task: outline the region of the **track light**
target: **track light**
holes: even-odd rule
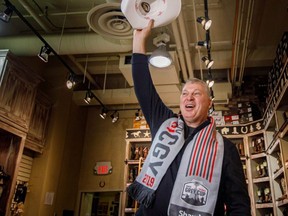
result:
[[[211,88],[214,84],[214,80],[213,80],[211,71],[209,70],[208,74],[208,78],[206,82],[209,88]]]
[[[206,56],[202,57],[202,59],[203,63],[204,62],[207,69],[211,68],[214,63],[214,61],[210,59]]]
[[[90,104],[91,101],[93,97],[93,95],[91,91],[92,90],[88,90],[86,93],[84,100],[86,104]]]
[[[13,11],[13,10],[7,7],[4,12],[1,12],[0,15],[0,19],[5,22],[8,23],[10,21]]]
[[[100,112],[100,117],[103,119],[105,119],[107,115],[107,111],[108,112],[106,108],[103,107],[101,113]]]
[[[75,85],[76,83],[75,79],[75,75],[71,73],[70,73],[66,82],[66,85],[68,89],[72,89]]]
[[[151,55],[149,59],[149,63],[155,67],[162,68],[170,66],[172,62],[172,59],[169,53],[166,48],[166,44],[170,41],[170,37],[168,34],[164,33],[162,33],[162,34],[153,39],[153,44],[158,47],[157,48]]]
[[[211,115],[215,110],[214,103],[212,103],[212,105],[209,109],[209,114]]]
[[[116,123],[118,121],[119,117],[119,112],[115,111],[111,114],[110,118],[111,116],[112,120],[112,123]]]
[[[211,86],[210,89],[210,96],[212,101],[215,99],[214,92]]]
[[[43,61],[47,63],[48,61],[49,54],[51,53],[51,49],[47,46],[45,45],[46,46],[42,46],[38,55],[39,58]]]
[[[210,46],[210,45],[208,41],[198,41],[197,44],[198,48],[199,46],[203,46],[207,48],[207,50]]]
[[[140,113],[140,109],[138,109],[135,113],[135,119],[136,121],[140,121],[141,119]]]
[[[212,20],[211,20],[207,17],[198,17],[197,20],[197,22],[201,24],[204,30],[208,30],[211,26],[212,22]]]

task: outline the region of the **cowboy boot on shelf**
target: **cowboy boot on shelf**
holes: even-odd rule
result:
[[[277,156],[276,159],[278,167],[273,173],[275,174],[277,171],[281,169],[283,165],[282,166],[282,162],[280,152],[277,152]]]
[[[264,199],[263,196],[263,192],[261,188],[258,188],[257,191],[258,200],[255,202],[259,204],[263,203]]]
[[[143,150],[143,159],[145,160],[148,154],[148,147],[144,147]]]
[[[247,179],[247,173],[246,164],[244,163],[243,162],[242,166],[245,178]]]
[[[281,155],[280,152],[277,152],[277,163],[279,167],[279,169],[282,168],[283,164],[281,159]]]
[[[266,161],[262,161],[264,162],[260,165],[261,171],[261,177],[267,177],[268,176],[267,163]]]
[[[272,200],[270,189],[271,188],[267,187],[264,189],[265,198],[264,202],[265,200],[265,203],[269,203],[273,201]]]
[[[256,178],[258,178],[262,177],[262,170],[259,164],[256,166],[257,175]]]
[[[282,195],[282,196],[279,197],[275,200],[277,201],[281,201],[285,199],[287,199],[287,197],[286,186],[284,177],[282,177],[280,181],[280,187]]]
[[[139,149],[139,158],[141,158],[142,157],[143,159],[143,146],[140,146]]]
[[[237,147],[238,147],[239,154],[240,156],[244,156],[244,147],[243,143],[239,143]]]
[[[258,153],[263,152],[265,149],[264,145],[264,141],[263,137],[259,138],[258,138],[256,142],[257,142],[258,148]]]
[[[129,170],[129,181],[128,179],[129,183],[132,183],[134,180],[134,175],[133,170],[131,167]]]
[[[139,160],[139,147],[135,147],[134,155],[134,157],[135,155],[134,160]]]
[[[253,154],[257,153],[258,149],[257,151],[257,146],[255,140],[252,140],[251,142],[251,146],[253,150]]]

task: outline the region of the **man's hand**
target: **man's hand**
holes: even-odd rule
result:
[[[145,54],[146,52],[146,41],[149,36],[154,25],[154,21],[153,19],[149,21],[148,26],[144,28],[139,30],[140,29],[136,29],[134,30],[133,39],[133,53],[140,53]]]

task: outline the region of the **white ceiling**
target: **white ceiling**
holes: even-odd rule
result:
[[[60,58],[64,58],[68,65],[75,70],[75,74],[86,74],[88,79],[95,88],[94,93],[104,104],[111,105],[136,104],[137,101],[133,92],[133,83],[131,83],[131,70],[128,65],[123,64],[123,57],[131,55],[133,30],[119,9],[121,1],[87,0],[48,0],[44,1],[34,0],[4,0],[3,3],[12,3],[32,27],[34,31],[22,21],[15,12],[9,23],[0,22],[0,49],[9,49],[17,55],[26,56],[36,56],[43,44],[39,37],[35,37],[35,31],[59,54]],[[228,97],[230,101],[237,96],[243,95],[236,90],[250,87],[244,83],[246,77],[256,79],[267,74],[275,58],[277,45],[285,31],[288,31],[288,0],[208,0],[208,13],[212,23],[210,34],[212,44],[211,55],[215,62],[212,68],[213,77],[224,85],[226,95],[222,97],[223,92],[216,86],[214,92],[216,98]],[[181,13],[175,21],[166,26],[153,29],[151,39],[148,43],[148,52],[152,52],[155,48],[152,42],[153,38],[160,33],[164,32],[170,35],[169,50],[173,53],[175,61],[170,71],[156,71],[154,80],[164,101],[169,105],[176,105],[178,101],[180,85],[183,80],[194,76],[205,79],[207,71],[200,59],[208,50],[194,47],[197,41],[205,40],[205,32],[194,19],[200,16],[204,16],[204,0],[182,0],[182,6]],[[73,99],[79,104],[83,104],[83,96],[86,91],[76,91]],[[1,10],[6,9],[3,4]]]

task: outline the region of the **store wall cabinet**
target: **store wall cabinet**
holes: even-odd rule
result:
[[[150,149],[151,143],[151,137],[149,129],[126,129],[126,156],[125,160],[124,179],[124,190],[122,200],[122,215],[134,215],[138,208],[139,204],[133,200],[128,195],[125,190],[135,179],[139,173]]]
[[[7,50],[0,50],[0,60],[2,67],[0,70],[1,73],[0,78],[0,165],[1,169],[0,176],[0,188],[1,192],[0,201],[0,212],[1,216],[10,215],[10,207],[16,184],[16,180],[20,162],[25,147],[35,151],[40,152],[41,147],[37,149],[30,144],[26,145],[26,140],[36,140],[43,149],[43,144],[49,112],[49,105],[45,104],[43,101],[36,99],[38,91],[38,86],[42,79],[36,74],[17,57],[15,56]]]
[[[287,166],[284,165],[288,158],[288,141],[287,130],[288,121],[287,117],[288,109],[288,56],[287,58],[288,50],[288,32],[285,32],[277,48],[276,57],[274,61],[273,66],[269,75],[269,95],[267,99],[267,106],[263,118],[263,122],[265,126],[266,145],[266,149],[270,172],[270,179],[272,190],[272,197],[274,205],[274,215],[283,215],[283,212],[288,210],[287,183]],[[277,72],[277,76],[274,76],[274,72]]]
[[[38,84],[42,81],[41,78],[31,71],[31,69],[20,61],[16,56],[7,51],[1,51],[2,55],[2,58],[5,58],[5,66],[3,78],[0,88],[0,116],[1,120],[9,125],[25,132],[28,132],[29,124],[33,109],[37,91]]]

